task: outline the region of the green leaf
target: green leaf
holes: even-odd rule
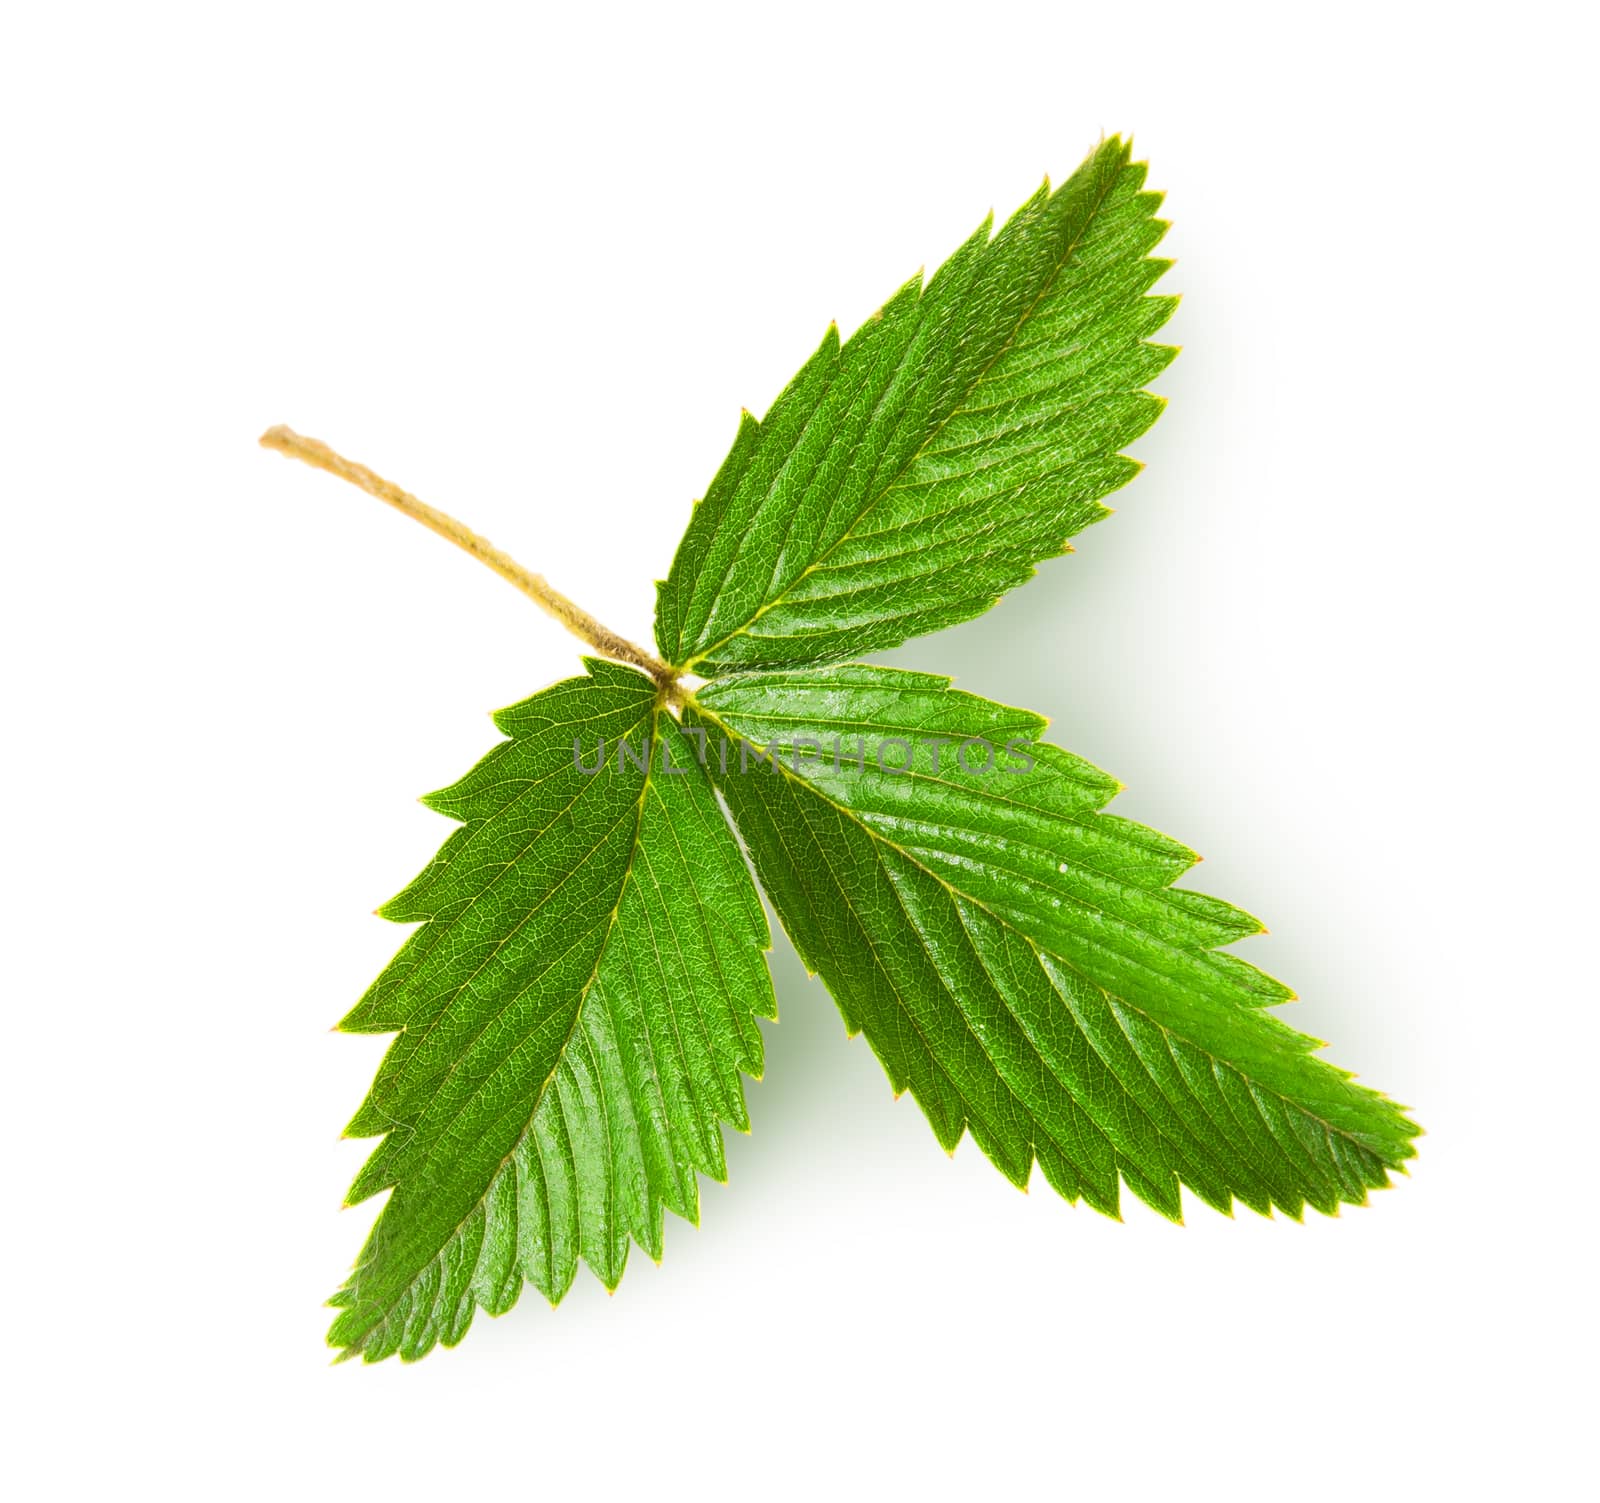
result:
[[[341,1027],[398,1034],[349,1133],[382,1137],[349,1198],[392,1192],[344,1289],[329,1340],[346,1356],[414,1358],[461,1339],[476,1308],[504,1312],[527,1280],[555,1303],[583,1260],[614,1289],[633,1241],[660,1258],[665,1208],[696,1221],[699,1174],[724,1179],[722,1124],[748,1128],[741,1076],[761,1074],[760,1018],[777,1016],[764,959],[770,932],[717,789],[796,948],[951,1152],[968,1131],[1009,1180],[1025,1187],[1036,1163],[1060,1194],[1117,1215],[1121,1185],[1176,1219],[1184,1185],[1210,1205],[1291,1213],[1361,1203],[1412,1155],[1417,1128],[1395,1105],[1323,1060],[1270,1010],[1293,994],[1226,948],[1262,927],[1229,904],[1172,884],[1198,859],[1175,840],[1103,812],[1120,785],[1078,758],[1040,742],[1042,718],[952,690],[945,678],[840,661],[976,615],[1107,510],[1100,502],[1139,468],[1118,451],[1153,423],[1162,403],[1144,390],[1175,352],[1150,342],[1175,300],[1147,295],[1167,264],[1150,255],[1166,227],[1125,142],[1105,142],[1057,193],[1044,188],[992,238],[987,221],[924,288],[919,275],[843,346],[834,330],[760,423],[747,416],[658,590],[657,661],[455,520],[318,442],[276,427],[261,442],[349,480],[477,556],[611,658],[495,717],[509,739],[429,805],[461,821],[434,861],[383,913],[420,926]]]
[[[393,1187],[352,1275],[332,1303],[342,1307],[328,1338],[348,1356],[414,1358],[462,1339],[477,1305],[496,1315],[513,1305],[526,1278],[553,1303],[568,1290],[580,1255],[609,1289],[622,1278],[630,1238],[660,1259],[664,1207],[697,1221],[697,1172],[725,1179],[721,1122],[748,1129],[740,1072],[760,1076],[763,1045],[754,1018],[777,1015],[764,957],[770,934],[744,862],[690,742],[663,709],[655,682],[627,667],[590,658],[587,676],[560,683],[495,716],[505,740],[458,783],[424,801],[461,822],[425,872],[380,911],[392,920],[422,923],[341,1027],[348,1031],[398,1033],[348,1134],[385,1136],[353,1185],[351,1203]],[[608,756],[598,772],[593,767],[602,740]]]
[[[1115,137],[1102,144],[1058,192],[1043,188],[991,239],[988,219],[925,287],[916,276],[842,346],[835,327],[760,423],[746,412],[733,448],[693,515],[666,581],[658,586],[657,643],[666,662],[703,674],[843,659],[979,615],[1107,510],[1100,502],[1140,468],[1118,451],[1148,429],[1164,404],[1143,390],[1177,352],[1146,341],[1168,318],[1176,299],[1145,296],[1168,264],[1149,255],[1166,228],[1127,143]]]
[[[728,679],[697,692],[688,718],[718,751],[707,759],[768,893],[803,959],[835,996],[850,1032],[864,1031],[897,1092],[910,1089],[948,1151],[968,1132],[1013,1183],[1026,1185],[1034,1159],[1060,1194],[1116,1215],[1119,1178],[1164,1215],[1179,1217],[1179,1182],[1223,1211],[1236,1199],[1262,1212],[1359,1203],[1410,1155],[1417,1128],[1390,1102],[1311,1054],[1318,1046],[1264,1010],[1293,994],[1221,947],[1262,930],[1258,921],[1221,901],[1170,885],[1197,858],[1168,838],[1100,811],[1120,785],[1083,761],[1038,741],[1043,719],[950,689],[943,677],[852,665]]]

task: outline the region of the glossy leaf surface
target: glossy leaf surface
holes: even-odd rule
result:
[[[352,1202],[393,1187],[352,1275],[333,1302],[343,1307],[329,1337],[347,1355],[416,1357],[462,1337],[477,1306],[497,1315],[514,1304],[525,1278],[553,1303],[566,1293],[580,1255],[609,1289],[622,1278],[630,1238],[660,1259],[664,1208],[697,1220],[697,1173],[725,1178],[720,1123],[748,1127],[740,1073],[760,1076],[763,1044],[753,1018],[776,1016],[765,960],[767,924],[739,851],[690,743],[658,705],[655,684],[629,667],[588,659],[588,674],[556,685],[495,716],[504,740],[458,783],[424,801],[462,823],[426,870],[381,912],[420,926],[341,1026],[346,1031],[399,1033],[348,1133],[385,1136],[351,1189]]]
[[[1125,142],[1110,139],[1054,194],[1044,188],[992,238],[988,222],[926,284],[915,278],[845,344],[830,334],[761,422],[747,417],[658,590],[657,641],[666,666],[611,636],[607,647],[655,676],[604,661],[496,716],[508,739],[429,805],[461,822],[429,867],[381,912],[419,927],[341,1027],[397,1035],[349,1132],[381,1138],[349,1199],[391,1192],[345,1287],[329,1340],[346,1356],[413,1358],[461,1339],[476,1309],[507,1310],[527,1280],[555,1303],[584,1261],[614,1289],[633,1241],[660,1258],[665,1209],[698,1218],[697,1174],[724,1179],[722,1124],[747,1127],[741,1075],[761,1074],[759,1018],[777,1015],[764,960],[769,930],[718,788],[770,899],[801,955],[951,1152],[968,1132],[1011,1182],[1026,1186],[1035,1164],[1062,1195],[1116,1215],[1123,1183],[1168,1217],[1181,1214],[1180,1185],[1218,1209],[1358,1205],[1412,1155],[1416,1128],[1395,1105],[1326,1062],[1271,1010],[1293,995],[1228,948],[1262,926],[1230,905],[1174,884],[1198,858],[1174,840],[1104,812],[1118,783],[1066,751],[1041,743],[1042,718],[953,690],[944,678],[841,661],[977,615],[1106,510],[1101,500],[1138,470],[1120,451],[1152,423],[1162,404],[1144,389],[1174,353],[1150,341],[1174,302],[1147,294],[1167,264],[1150,256],[1165,227]]]
[[[1056,193],[1046,185],[993,237],[987,220],[926,285],[914,277],[844,345],[835,327],[760,423],[746,413],[731,453],[692,516],[668,578],[658,589],[657,642],[666,661],[703,674],[857,656],[980,614],[1083,528],[1107,514],[1101,499],[1135,475],[1138,465],[1118,452],[1153,423],[1163,404],[1144,390],[1176,352],[1148,340],[1169,316],[1176,300],[1145,295],[1168,264],[1149,255],[1166,228],[1125,141],[1105,142]]]
[[[1237,1199],[1261,1211],[1360,1203],[1409,1155],[1416,1129],[1394,1105],[1312,1055],[1317,1046],[1265,1010],[1293,994],[1222,947],[1261,930],[1257,920],[1216,899],[1171,885],[1197,858],[1167,837],[1100,811],[1119,785],[1071,754],[1039,742],[1043,719],[956,691],[937,676],[852,665],[725,680],[700,692],[688,723],[739,749],[707,758],[768,894],[806,964],[829,986],[852,1033],[863,1031],[898,1092],[910,1089],[947,1150],[969,1132],[1008,1179],[1026,1185],[1034,1160],[1061,1195],[1116,1213],[1119,1177],[1165,1215],[1179,1216],[1179,1182],[1224,1211]]]

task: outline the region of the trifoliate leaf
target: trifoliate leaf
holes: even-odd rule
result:
[[[351,1203],[393,1187],[352,1275],[332,1303],[343,1307],[328,1338],[348,1356],[413,1358],[462,1339],[477,1305],[496,1315],[514,1304],[525,1278],[554,1303],[569,1288],[580,1255],[609,1289],[622,1277],[630,1237],[660,1259],[664,1208],[697,1220],[697,1172],[725,1179],[721,1122],[748,1127],[740,1072],[760,1076],[763,1043],[753,1018],[777,1015],[764,957],[770,933],[744,863],[691,742],[664,711],[656,683],[629,667],[587,659],[588,676],[562,682],[494,717],[506,736],[463,780],[424,801],[461,822],[424,873],[380,911],[390,919],[421,924],[341,1028],[399,1033],[348,1133],[385,1136],[351,1189]]]
[[[1359,1203],[1409,1156],[1417,1129],[1394,1105],[1311,1054],[1319,1046],[1263,1010],[1293,994],[1222,947],[1262,929],[1256,920],[1223,902],[1170,884],[1198,858],[1166,837],[1100,811],[1119,785],[1065,751],[1038,742],[1044,720],[952,689],[943,677],[849,665],[726,679],[697,692],[685,723],[737,748],[707,759],[767,891],[796,948],[837,999],[850,1033],[864,1032],[898,1092],[910,1089],[947,1150],[968,1131],[1009,1180],[1025,1186],[1034,1160],[1061,1195],[1116,1214],[1119,1177],[1164,1215],[1179,1216],[1179,1182],[1224,1211],[1235,1198],[1260,1211]]]
[[[1127,143],[1112,137],[1054,194],[1047,183],[991,240],[992,218],[924,286],[916,276],[844,344],[831,326],[822,344],[760,422],[745,414],[733,449],[693,514],[667,580],[658,587],[657,644],[667,662],[709,677],[722,671],[840,660],[979,615],[1084,527],[1108,514],[1100,501],[1138,471],[1119,451],[1151,426],[1163,403],[1143,390],[1176,352],[1146,341],[1169,317],[1176,299],[1145,296],[1168,263],[1149,256],[1166,228]]]
[[[978,614],[1106,510],[1100,501],[1139,468],[1120,452],[1161,410],[1145,388],[1175,352],[1149,342],[1175,301],[1146,295],[1167,264],[1150,256],[1165,227],[1126,144],[1113,137],[1055,194],[1044,188],[992,238],[987,221],[925,287],[918,276],[844,345],[834,330],[760,423],[747,416],[658,590],[657,660],[460,523],[318,441],[275,427],[261,441],[358,485],[474,555],[610,659],[496,716],[508,740],[429,804],[463,822],[432,863],[383,913],[420,926],[342,1027],[398,1034],[349,1133],[382,1138],[349,1198],[392,1190],[346,1287],[329,1340],[347,1356],[413,1358],[462,1338],[475,1308],[507,1310],[526,1279],[557,1302],[583,1261],[615,1288],[632,1241],[661,1256],[664,1208],[697,1219],[697,1173],[724,1178],[721,1124],[747,1125],[740,1073],[761,1073],[757,1017],[774,1017],[764,915],[713,787],[721,788],[763,885],[800,953],[951,1152],[968,1131],[1008,1179],[1026,1186],[1035,1162],[1059,1193],[1116,1215],[1122,1182],[1168,1217],[1181,1213],[1180,1184],[1217,1208],[1300,1211],[1362,1202],[1411,1156],[1417,1128],[1390,1102],[1329,1064],[1269,1010],[1293,995],[1225,947],[1261,930],[1246,913],[1173,883],[1198,859],[1176,841],[1104,812],[1116,781],[1040,737],[1042,718],[952,690],[946,678],[840,662]]]

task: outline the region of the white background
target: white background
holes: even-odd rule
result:
[[[1594,1182],[1595,142],[1578,8],[974,5],[617,8],[18,6],[0,37],[6,811],[4,1468],[15,1498],[486,1497],[1592,1497]],[[447,827],[414,799],[460,774],[494,738],[485,713],[574,670],[576,645],[502,582],[373,500],[255,447],[268,423],[291,422],[452,510],[631,637],[648,639],[652,590],[745,405],[761,412],[836,316],[848,332],[900,283],[1115,130],[1130,130],[1168,200],[1181,358],[1159,385],[1172,401],[1115,516],[988,617],[891,655],[1052,716],[1055,736],[1130,785],[1117,806],[1207,853],[1195,883],[1263,915],[1274,931],[1247,952],[1305,998],[1285,1014],[1429,1128],[1411,1177],[1339,1220],[1225,1219],[1197,1205],[1180,1229],[1129,1200],[1124,1225],[1006,1185],[969,1142],[950,1162],[780,938],[773,958],[782,1013],[725,1188],[705,1188],[702,1230],[671,1224],[662,1267],[637,1254],[614,1300],[586,1272],[558,1313],[535,1296],[417,1366],[328,1367],[322,1304],[357,1250],[372,1210],[336,1211],[365,1146],[339,1140],[383,1043],[328,1033],[402,937],[369,913],[426,861]]]

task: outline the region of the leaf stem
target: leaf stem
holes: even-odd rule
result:
[[[555,588],[541,575],[528,570],[454,518],[424,502],[360,464],[347,459],[319,440],[303,436],[280,424],[269,429],[259,439],[261,445],[331,473],[387,503],[475,557],[528,596],[578,638],[605,655],[641,669],[654,678],[667,698],[679,703],[682,692],[673,669],[652,654],[606,627]]]

